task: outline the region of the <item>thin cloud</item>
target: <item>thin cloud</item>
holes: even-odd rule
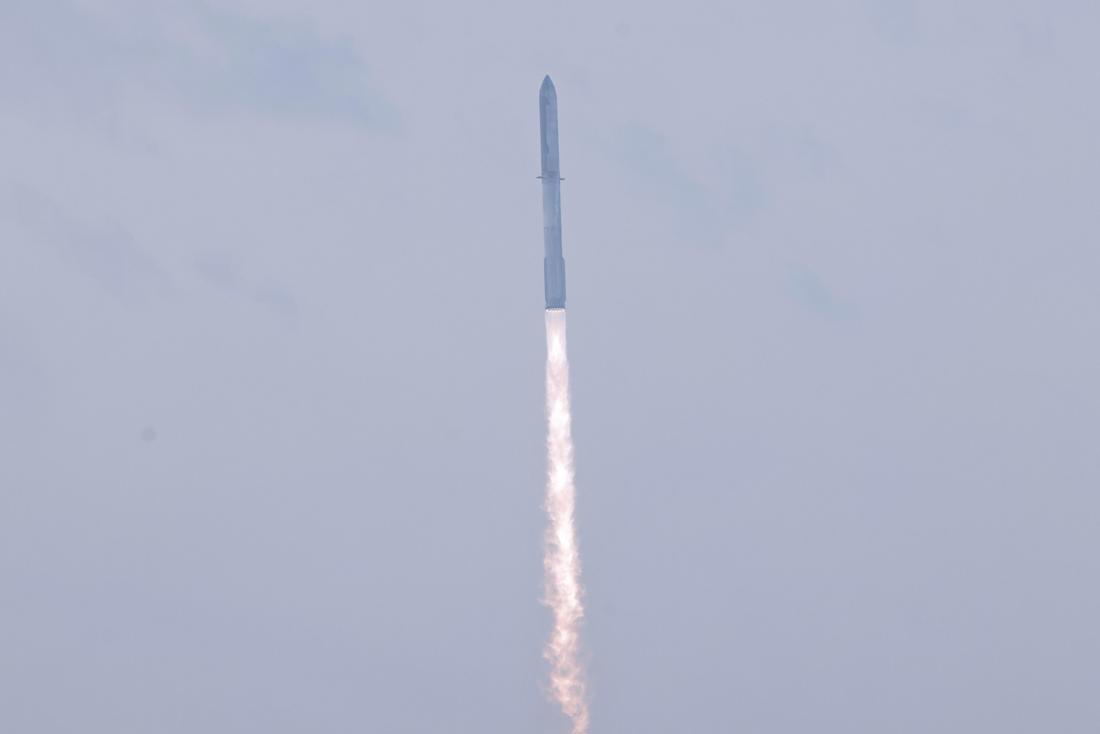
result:
[[[11,218],[31,243],[48,247],[63,261],[68,263],[121,301],[133,303],[146,300],[171,288],[170,278],[145,250],[138,246],[131,233],[116,221],[109,219],[88,221],[73,214],[53,200],[31,189],[18,188],[10,196],[6,206]]]
[[[713,154],[713,163],[721,171],[716,184],[710,185],[686,167],[673,149],[671,141],[661,134],[644,126],[635,124],[623,127],[610,147],[611,155],[633,186],[635,196],[651,199],[672,212],[682,230],[698,243],[717,245],[723,242],[727,234],[746,225],[764,205],[766,197],[761,175],[751,156],[735,149],[726,148]]]
[[[244,268],[231,253],[225,251],[211,252],[202,253],[194,262],[194,272],[205,282],[221,291],[251,300],[274,315],[285,320],[293,320],[298,314],[297,299],[291,289],[278,283],[266,282],[256,285],[250,283]]]
[[[849,320],[858,317],[858,309],[854,303],[836,293],[822,278],[819,274],[807,266],[800,264],[788,267],[788,275],[791,291],[796,302],[808,311],[828,320],[837,321]]]
[[[0,29],[0,82],[19,105],[71,114],[74,108],[109,117],[121,107],[163,101],[200,114],[249,114],[289,121],[332,122],[375,131],[394,131],[398,125],[397,114],[371,80],[363,55],[350,38],[330,38],[307,21],[255,16],[202,4],[130,5],[111,11],[94,11],[63,1],[15,4]]]

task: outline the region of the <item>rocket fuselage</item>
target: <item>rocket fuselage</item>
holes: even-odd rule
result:
[[[544,280],[546,309],[565,309],[566,288],[565,279],[565,264],[562,252],[559,151],[558,142],[558,124],[556,90],[550,78],[546,75],[540,89],[541,174],[543,197],[544,231]]]

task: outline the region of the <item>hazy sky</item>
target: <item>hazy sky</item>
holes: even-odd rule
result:
[[[1100,729],[1100,185],[1100,7],[1094,2],[912,0],[548,3],[482,2],[0,0],[0,731],[24,734],[238,734],[346,733],[557,734],[566,724],[543,694],[548,613],[542,608],[543,330],[537,96],[545,72],[558,86],[581,542],[586,569],[593,733],[1094,733]]]

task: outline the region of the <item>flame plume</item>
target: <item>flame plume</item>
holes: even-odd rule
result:
[[[569,370],[566,346],[566,314],[564,309],[548,309],[546,313],[547,367],[548,476],[546,490],[546,507],[549,523],[545,538],[545,604],[552,610],[554,622],[552,635],[545,649],[545,655],[551,665],[551,693],[565,714],[572,720],[572,734],[588,734],[589,716],[583,666],[580,662],[580,630],[583,614],[580,560],[574,519],[575,499],[573,451],[569,389]]]

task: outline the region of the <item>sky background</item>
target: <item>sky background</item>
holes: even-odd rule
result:
[[[586,582],[593,732],[1090,733],[1100,729],[1100,341],[1100,97],[1100,8],[1093,2],[857,0],[645,3],[383,2],[0,0],[0,731],[33,734],[412,732],[557,734],[567,725],[545,697],[547,613],[542,607],[543,321],[537,94],[544,73],[558,85],[580,530]]]

